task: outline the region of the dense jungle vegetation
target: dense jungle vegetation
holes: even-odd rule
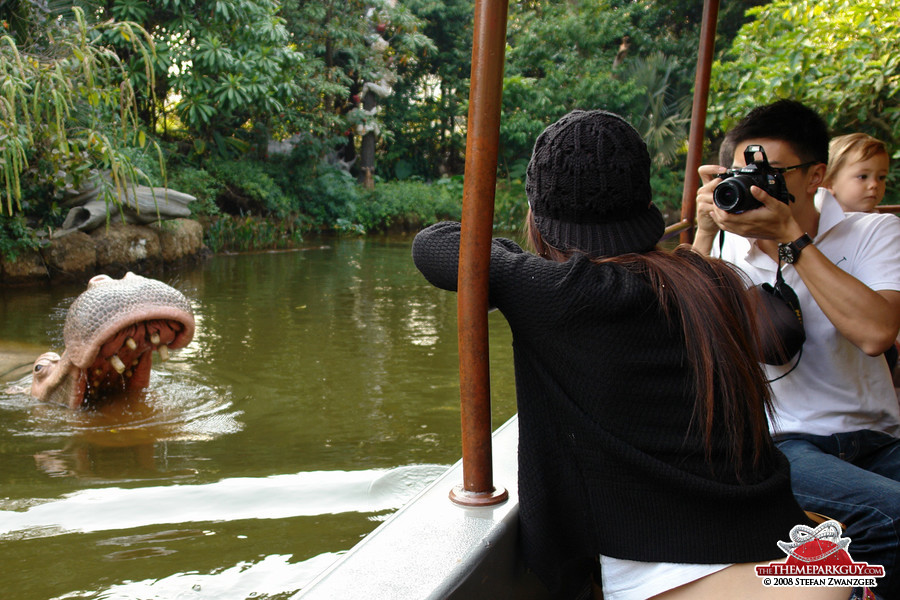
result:
[[[65,219],[67,198],[86,188],[99,187],[113,219],[122,190],[134,184],[167,187],[196,196],[190,210],[206,224],[206,244],[212,249],[290,246],[311,231],[373,232],[399,227],[414,228],[443,217],[458,217],[461,204],[474,0],[0,0],[0,253],[12,257],[23,248],[36,246]],[[528,0],[510,2],[495,227],[516,228],[524,215],[524,173],[534,139],[546,125],[573,108],[604,108],[626,116],[646,138],[653,157],[655,202],[675,217],[680,200],[702,3],[676,0]],[[710,101],[707,156],[714,157],[722,132],[754,105],[792,96],[819,108],[836,134],[864,130],[900,148],[900,28],[900,0],[735,0],[720,7],[717,48]],[[898,202],[895,167],[887,201]]]

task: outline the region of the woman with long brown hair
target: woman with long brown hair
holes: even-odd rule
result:
[[[758,336],[750,316],[752,299],[740,274],[726,263],[699,255],[685,246],[670,253],[656,248],[665,227],[662,216],[651,200],[649,155],[638,133],[618,115],[597,111],[573,111],[546,129],[537,140],[527,174],[529,254],[510,240],[498,238],[492,242],[489,299],[505,316],[512,330],[519,416],[519,483],[521,542],[527,563],[553,591],[565,588],[599,557],[606,599],[700,597],[727,592],[729,597],[780,597],[783,591],[763,586],[752,565],[786,558],[777,545],[795,525],[810,523],[791,495],[788,463],[769,438],[765,414],[770,405],[768,386],[759,363]],[[443,222],[419,232],[413,244],[413,260],[426,278],[439,288],[456,290],[460,224]],[[847,598],[847,589],[804,590],[804,598]]]

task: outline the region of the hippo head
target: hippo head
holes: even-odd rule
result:
[[[99,404],[117,393],[146,387],[149,383],[153,350],[157,351],[162,361],[168,360],[168,351],[186,346],[194,336],[195,324],[190,304],[185,296],[173,288],[159,281],[142,277],[129,272],[121,279],[113,279],[105,275],[99,275],[91,279],[86,290],[73,303],[68,311],[63,332],[65,349],[62,355],[51,352],[42,355],[34,362],[31,395],[40,400],[77,408]]]

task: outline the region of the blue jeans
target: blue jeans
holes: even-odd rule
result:
[[[900,598],[900,483],[900,439],[878,432],[864,430],[825,436],[802,434],[785,434],[776,436],[777,446],[790,460],[792,489],[802,509],[819,513],[838,520],[846,526],[845,536],[851,539],[848,550],[854,561],[885,566],[885,576],[877,580],[877,586],[873,590],[879,598],[888,599]]]

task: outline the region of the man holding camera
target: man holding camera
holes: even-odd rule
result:
[[[792,487],[801,507],[843,522],[854,559],[884,566],[886,572],[874,591],[882,598],[900,598],[900,431],[900,409],[883,353],[892,345],[900,327],[900,219],[892,215],[844,213],[828,191],[820,188],[827,164],[829,137],[826,124],[816,112],[795,101],[783,100],[754,109],[728,133],[722,147],[733,149],[733,169],[709,165],[698,169],[703,183],[697,194],[697,228],[694,250],[719,256],[741,268],[755,284],[774,283],[779,270],[799,299],[806,339],[798,355],[783,366],[767,366],[776,408],[770,425],[777,444],[792,463]],[[821,201],[821,211],[815,207],[817,193]],[[728,182],[717,195],[715,188]]]

